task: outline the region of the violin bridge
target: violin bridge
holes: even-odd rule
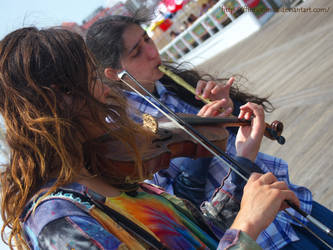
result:
[[[155,118],[152,116],[148,114],[144,114],[142,115],[143,123],[143,127],[148,129],[152,131],[155,134],[157,134],[158,130],[158,124]]]

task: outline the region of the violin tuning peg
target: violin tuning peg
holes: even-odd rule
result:
[[[285,140],[286,141],[284,137],[282,136],[277,136],[276,141],[277,139],[277,142],[281,145],[285,144]]]

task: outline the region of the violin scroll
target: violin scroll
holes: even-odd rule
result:
[[[270,125],[266,123],[265,135],[264,133],[264,135],[270,139],[275,140],[280,144],[283,145],[285,142],[286,141],[284,137],[281,135],[284,127],[282,122],[276,120],[272,122],[271,125]]]

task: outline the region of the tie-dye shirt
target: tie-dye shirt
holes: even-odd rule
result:
[[[92,250],[103,249],[148,249],[148,246],[130,234],[113,219],[97,208],[85,198],[89,196],[101,202],[122,214],[161,242],[170,249],[260,249],[259,245],[246,234],[238,230],[227,230],[219,242],[212,237],[197,225],[172,203],[169,199],[157,193],[138,192],[137,196],[133,197],[123,193],[119,196],[106,198],[77,183],[73,183],[44,198],[35,209],[37,199],[31,199],[21,217],[24,233],[28,244],[31,249],[88,249]]]
[[[138,194],[134,197],[128,195],[124,193],[117,197],[107,198],[106,205],[123,214],[142,227],[145,227],[160,239],[163,244],[168,246],[172,249],[204,249],[207,245],[214,249],[217,249],[218,242],[212,239],[208,234],[203,231],[187,217],[176,209],[170,202],[162,196],[153,195],[145,192],[138,192]]]

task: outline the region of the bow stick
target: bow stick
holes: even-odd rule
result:
[[[143,98],[158,110],[169,119],[174,122],[177,126],[190,136],[214,156],[218,158],[222,162],[228,165],[232,170],[247,182],[249,177],[253,171],[241,165],[231,157],[218,147],[212,143],[195,129],[178,116],[170,109],[162,103],[140,84],[130,73],[125,70],[118,73],[118,78],[124,83],[131,89]],[[287,200],[285,202],[292,208],[306,218],[310,222],[316,226],[328,235],[333,238],[333,231],[318,220],[311,216],[291,202]],[[130,80],[134,82],[142,91],[160,105],[160,107],[145,96],[138,90],[125,80],[124,81],[124,76],[128,76]],[[333,249],[332,247],[317,235],[301,223],[304,227],[307,230],[316,237],[327,246],[331,249]],[[255,172],[264,173],[258,166],[255,170]],[[294,219],[296,218],[286,211],[288,215],[289,215]]]

